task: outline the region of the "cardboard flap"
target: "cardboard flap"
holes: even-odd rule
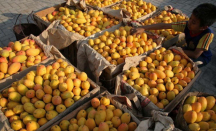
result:
[[[87,9],[86,5],[85,0],[67,0],[66,4],[70,6],[74,6],[78,9],[80,9],[86,11],[87,11]]]
[[[37,38],[39,39],[44,43],[48,45],[52,45],[56,47],[56,48],[60,50],[67,47],[74,42],[80,40],[84,39],[85,37],[80,35],[80,34],[67,31],[60,23],[60,20],[57,20],[53,22],[48,26],[48,28],[41,33]]]

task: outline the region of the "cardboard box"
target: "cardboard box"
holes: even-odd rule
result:
[[[51,62],[53,58],[52,57],[48,57],[48,58],[44,60],[39,63],[32,66],[22,71],[16,73],[4,79],[0,80],[0,85],[1,83],[0,89],[2,89],[8,86],[15,81],[19,80],[20,79],[30,71],[36,69],[37,66],[41,64],[45,64]],[[19,41],[22,41],[27,39],[29,38],[33,38],[31,37],[27,36],[29,37],[24,38]]]
[[[169,103],[164,109],[160,109],[152,102],[147,97],[143,96],[140,92],[135,89],[125,81],[123,80],[122,80],[121,76],[124,74],[122,73],[117,76],[116,85],[115,94],[122,95],[133,93],[136,94],[140,101],[140,103],[142,107],[142,112],[145,118],[146,117],[150,117],[151,115],[151,111],[153,110],[162,111],[170,113],[178,104],[185,96],[187,93],[191,88],[193,84],[199,76],[201,74],[201,70],[196,67],[198,66],[196,66],[193,68],[197,71],[195,71],[195,77],[191,80],[190,84],[189,82],[185,88],[184,86],[184,89],[171,101]],[[130,65],[129,63],[127,68],[128,70],[130,67],[139,65],[139,62],[145,59],[146,56],[142,56],[144,57],[140,57],[140,58],[138,61],[134,62],[134,65],[129,66]]]
[[[60,119],[56,122],[52,124],[53,125],[45,129],[45,131],[50,131],[51,127],[55,125],[59,125],[59,123],[63,120],[69,120],[73,118],[75,118],[79,111],[84,109],[84,110],[88,108],[89,107],[91,107],[91,100],[87,102],[72,112],[68,114],[64,117]],[[115,100],[111,100],[111,104],[115,106],[115,107],[120,109],[124,112],[126,112],[130,114],[131,116],[132,121],[136,122],[138,126],[138,124],[141,122],[128,110],[126,109],[128,108],[124,108],[124,106],[122,104]],[[110,93],[106,91],[97,96],[97,98],[101,98],[102,97],[110,94]],[[122,105],[120,108],[119,105]]]
[[[99,94],[100,90],[100,87],[90,79],[88,77],[88,81],[89,81],[91,86],[90,89],[89,93],[87,94],[77,101],[72,105],[70,107],[66,108],[66,110],[59,114],[57,116],[50,120],[45,124],[38,129],[38,131],[42,131],[46,129],[46,128],[51,126],[52,124],[60,119],[69,113],[82,105],[89,100],[95,97]],[[67,61],[69,65],[73,66],[75,70],[75,72],[80,72],[77,68],[72,65],[66,60]],[[51,64],[57,60],[52,59],[53,61],[49,63],[46,63],[46,66]],[[0,90],[1,93],[4,89],[7,89],[5,88],[4,88]],[[8,88],[11,86],[6,87]],[[24,77],[23,75],[22,77]]]

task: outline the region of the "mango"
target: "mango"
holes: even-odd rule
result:
[[[13,52],[10,52],[9,55],[9,60],[12,61],[12,59],[17,55]]]
[[[42,76],[45,74],[46,74],[46,67],[43,65],[39,65],[37,68],[37,75]]]
[[[103,105],[108,106],[110,103],[110,99],[105,97],[103,97],[100,99],[100,103]]]
[[[42,76],[36,76],[34,80],[35,84],[38,84],[43,85],[43,80]]]
[[[7,50],[1,50],[0,53],[1,56],[7,58],[9,55],[9,51]]]
[[[94,120],[95,119],[89,118],[88,118],[85,123],[85,125],[90,129],[88,130],[93,130],[96,126],[96,124]]]
[[[41,126],[47,123],[49,121],[45,118],[40,118],[38,121],[39,126]]]
[[[6,74],[8,70],[8,64],[4,62],[0,63],[0,70],[1,72]]]
[[[10,117],[16,114],[12,111],[14,110],[9,109],[5,111],[4,115],[9,118]]]
[[[35,109],[33,113],[33,116],[36,118],[43,118],[45,115],[46,111],[43,109]]]
[[[17,55],[19,56],[15,56],[12,60],[12,62],[17,62],[21,63],[25,61],[26,61],[27,57],[24,55]]]
[[[77,119],[76,118],[72,118],[71,120],[70,118],[70,123],[73,124],[77,124]]]
[[[50,94],[45,94],[43,97],[43,101],[46,103],[50,103],[52,100],[52,95]]]
[[[215,104],[215,98],[213,96],[210,96],[206,97],[207,102],[207,106],[206,109],[209,110],[213,108]]]
[[[20,103],[12,101],[9,101],[7,105],[8,110],[9,109],[13,109],[13,107],[17,106],[15,105],[20,105]]]
[[[43,109],[45,107],[45,103],[42,101],[36,101],[34,104],[35,107],[39,109]]]
[[[208,130],[209,128],[209,124],[206,122],[200,122],[198,123],[200,127],[200,130]]]
[[[14,51],[15,50],[16,51],[20,51],[22,47],[20,42],[19,41],[15,41],[12,47]]]
[[[21,101],[21,95],[17,92],[11,92],[10,94],[9,92],[8,98],[10,101],[19,102]]]
[[[185,113],[188,111],[191,111],[192,109],[192,108],[191,104],[184,104],[182,109],[184,114]]]
[[[29,102],[28,102],[23,105],[25,106],[23,106],[25,111],[32,114],[34,112],[35,108],[33,104]]]
[[[10,124],[11,123],[15,120],[20,120],[20,117],[16,115],[13,115],[15,116],[11,116],[9,119]]]
[[[106,109],[106,116],[105,120],[108,121],[110,121],[114,115],[113,116],[113,111],[109,109]]]
[[[14,120],[11,124],[11,128],[14,130],[19,130],[25,127],[24,126],[24,125],[22,121],[20,120]]]
[[[2,107],[6,107],[8,102],[9,101],[5,98],[0,98],[0,106]]]
[[[197,101],[197,97],[195,96],[191,96],[187,98],[185,102],[185,104],[191,104],[196,102]]]
[[[4,73],[0,72],[0,80],[4,78],[5,77]]]
[[[84,110],[80,110],[77,115],[76,117],[78,121],[80,119],[78,118],[84,117],[84,119],[87,115],[87,112]]]
[[[160,79],[164,79],[166,76],[166,75],[163,71],[159,70],[154,70],[154,73],[156,73],[158,78]]]
[[[29,115],[27,112],[22,112],[20,115],[20,119],[22,119],[26,116]]]
[[[31,61],[27,61],[26,64],[27,67],[31,67],[31,66],[35,65],[35,63]]]
[[[134,122],[130,122],[128,125],[128,130],[131,131],[135,131],[136,127],[137,129],[137,124]]]
[[[40,127],[38,123],[34,121],[29,121],[26,125],[26,127],[27,131],[32,131],[36,130]]]
[[[26,93],[26,97],[28,98],[32,98],[35,97],[35,91],[33,90],[28,90]]]
[[[101,122],[99,125],[98,131],[109,131],[109,127],[107,123],[105,122]]]
[[[66,106],[62,105],[64,104],[60,104],[56,106],[56,110],[59,114],[60,113],[66,110]]]
[[[122,110],[118,109],[115,109],[113,112],[114,116],[116,116],[120,118],[121,118],[122,114],[123,114]]]
[[[81,96],[74,96],[73,99],[75,102],[81,99]]]
[[[78,124],[77,122],[78,126],[80,126],[85,125],[86,119],[83,117],[82,117],[78,119]]]
[[[70,91],[66,91],[61,93],[61,97],[63,100],[69,98],[73,98],[74,94]]]
[[[59,85],[59,89],[62,93],[63,92],[67,90],[67,84],[65,83],[60,83]]]
[[[50,86],[53,88],[51,89],[55,89],[58,88],[59,82],[59,80],[54,80],[56,79],[52,80],[51,79]]]
[[[35,121],[36,123],[37,119],[32,115],[27,115],[23,118],[23,122],[25,125],[30,121]]]
[[[37,95],[35,96],[39,99],[42,99],[45,94],[43,90],[42,89],[38,89],[35,94]]]
[[[20,83],[17,87],[17,89],[18,93],[22,95],[26,95],[26,93],[28,90],[28,89],[25,85],[21,84]]]
[[[206,122],[210,120],[211,116],[209,113],[210,112],[201,112],[203,116],[203,117],[202,121],[206,121]]]
[[[59,96],[53,96],[52,98],[52,102],[54,105],[58,105],[62,103],[62,98]]]
[[[25,79],[23,82],[23,83],[27,88],[32,89],[33,89],[33,88],[35,85],[33,81]]]
[[[13,112],[16,114],[19,114],[23,112],[24,110],[23,105],[17,105],[13,108]]]
[[[57,89],[53,90],[53,91],[52,95],[55,96],[60,96],[61,92]]]
[[[47,111],[54,110],[54,105],[51,103],[47,103],[45,106],[45,110]]]
[[[8,74],[12,75],[13,74],[17,73],[20,69],[21,68],[21,64],[17,62],[14,63],[13,63],[9,66],[8,70]]]
[[[73,83],[72,78],[71,80],[70,78],[66,80],[67,87],[67,91],[72,91],[74,86]]]
[[[50,130],[53,131],[61,131],[61,128],[57,125],[53,125],[55,126],[52,126]]]
[[[7,58],[3,57],[0,57],[0,63],[4,62],[7,63],[8,63],[8,62]]]
[[[31,103],[35,104],[34,103],[39,100],[38,98],[34,97],[31,99]]]
[[[118,128],[118,131],[128,131],[128,125],[126,123],[122,123]]]
[[[185,113],[184,114],[184,118],[186,122],[190,124],[195,122],[197,118],[197,113],[196,112],[192,110],[193,111],[188,111]]]
[[[129,113],[124,113],[121,117],[121,122],[124,123],[129,124],[129,123],[131,119],[131,117]]]
[[[40,50],[39,49],[35,49],[31,48],[27,50],[26,51],[26,55],[29,56],[36,56],[40,54]]]
[[[95,117],[95,115],[97,111],[94,109],[92,110],[88,113],[88,117],[86,118],[90,118],[94,119]]]
[[[118,127],[121,123],[121,119],[119,117],[115,116],[114,116],[111,121],[112,121],[113,125],[113,127],[118,128]]]
[[[63,130],[68,130],[68,128],[70,124],[71,123],[67,120],[62,120],[59,124],[59,125],[62,131]]]
[[[46,113],[46,119],[49,120],[50,120],[57,116],[58,114],[56,111],[52,110],[48,111]]]
[[[95,117],[95,121],[98,126],[100,123],[105,121],[106,117],[106,111],[104,110],[100,110],[96,112]]]

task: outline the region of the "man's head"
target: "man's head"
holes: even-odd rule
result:
[[[192,15],[196,17],[199,21],[200,27],[206,27],[206,26],[208,27],[212,25],[216,20],[216,6],[212,4],[208,3],[203,3],[205,4],[201,4],[199,5],[193,10]]]

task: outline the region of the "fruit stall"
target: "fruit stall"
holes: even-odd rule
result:
[[[182,48],[173,45],[184,44],[184,33],[175,31],[170,29],[162,30],[151,30],[145,31],[139,35],[131,35],[130,32],[134,26],[149,25],[162,22],[167,23],[178,22],[188,20],[188,17],[181,12],[176,12],[162,7],[158,7],[150,2],[139,0],[84,0],[78,1],[68,0],[67,2],[56,5],[35,13],[33,16],[35,22],[41,30],[41,34],[38,36],[31,35],[23,39],[11,42],[6,47],[0,47],[0,114],[5,130],[28,131],[66,131],[139,131],[143,129],[142,125],[148,126],[148,129],[165,129],[168,122],[174,129],[175,127],[185,131],[212,130],[216,129],[216,114],[215,96],[199,92],[189,92],[193,84],[200,75],[201,71],[193,61],[183,52]],[[170,115],[174,110],[178,110],[174,117]]]

